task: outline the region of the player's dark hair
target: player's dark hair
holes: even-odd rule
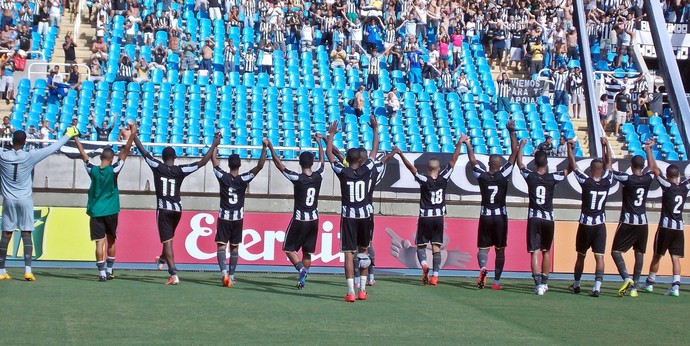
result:
[[[667,178],[676,178],[680,176],[680,170],[677,165],[671,164],[673,165],[669,165],[666,170],[666,174]]]
[[[359,150],[359,158],[362,162],[363,161],[368,157],[368,151],[364,147],[360,147]]]
[[[595,159],[591,161],[590,165],[590,169],[592,170],[596,169],[603,170],[603,161],[600,159]]]
[[[239,169],[241,165],[241,161],[239,155],[235,154],[231,154],[228,159],[228,165],[230,169],[231,170],[235,170]]]
[[[359,161],[360,156],[360,152],[358,148],[351,148],[347,150],[346,157],[347,162],[351,165]]]
[[[637,169],[642,169],[644,168],[645,160],[641,155],[635,155],[631,160],[631,164],[632,168]]]
[[[107,147],[105,148],[104,148],[100,156],[101,160],[112,160],[114,156],[114,152],[112,148],[108,147]]]
[[[26,134],[23,130],[19,130],[15,132],[14,131],[12,142],[13,146],[24,146],[26,142]]]
[[[177,158],[176,157],[176,153],[173,147],[167,146],[169,147],[165,147],[162,152],[162,157],[164,161],[165,161]]]
[[[491,154],[493,155],[490,155],[489,160],[490,165],[494,166],[495,167],[500,167],[503,163],[503,157],[499,155],[495,154]]]
[[[536,166],[540,168],[545,167],[548,165],[548,155],[543,151],[537,151],[534,158],[534,162]]]
[[[314,160],[314,154],[311,152],[304,151],[306,152],[302,152],[299,156],[299,163],[300,167],[305,168],[309,168],[313,166]]]

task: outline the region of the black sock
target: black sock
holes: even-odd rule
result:
[[[488,253],[489,249],[479,249],[479,251],[477,255],[478,262],[480,269],[485,267],[488,260]]]
[[[534,279],[535,286],[542,284],[541,274],[539,273],[535,274],[534,272],[532,275],[533,281]]]
[[[234,275],[236,268],[238,260],[238,251],[236,248],[235,250],[231,252],[230,256],[229,267],[229,273],[230,275]]]
[[[603,282],[603,280],[604,272],[602,271],[596,270],[595,273],[595,281]]]
[[[22,233],[22,237],[24,254],[24,258],[25,266],[27,267],[31,267],[32,263],[33,247],[33,243],[31,234],[26,234]]]
[[[354,277],[356,278],[360,277],[360,259],[355,254],[354,259]]]
[[[168,274],[169,272],[170,276],[174,276],[177,275],[177,269],[174,267],[168,269]]]
[[[368,252],[370,259],[371,263],[368,269],[369,269],[369,275],[370,275],[374,274],[375,260],[375,254],[373,246],[371,246],[368,248]]]
[[[436,252],[432,254],[433,258],[433,271],[437,273],[438,271],[439,273],[442,257],[440,252]]]
[[[548,283],[548,274],[541,274],[541,283],[545,285]]]
[[[636,285],[640,280],[644,262],[644,254],[642,253],[636,252],[635,255],[635,263],[634,267],[633,280]]]
[[[10,237],[6,237],[3,235],[0,240],[0,269],[5,269],[6,261],[8,246],[9,243],[11,238]]]
[[[97,265],[97,268],[99,272],[99,275],[101,271],[105,271],[105,263],[103,261],[99,261],[95,264]]]
[[[221,271],[222,272],[227,270],[226,261],[226,250],[224,249],[222,250],[218,250],[217,253],[217,260],[219,267]]]
[[[503,270],[505,263],[505,251],[501,251],[496,253],[495,266],[495,271],[494,280],[496,281],[500,280]]]
[[[418,260],[420,263],[424,262],[427,260],[426,251],[426,247],[418,247],[417,250],[417,256]]]
[[[114,265],[115,259],[115,257],[107,256],[106,261],[107,268],[112,269]]]
[[[622,253],[618,252],[612,252],[612,257],[615,263],[619,273],[623,280],[625,280],[629,278],[629,276]]]
[[[304,268],[304,266],[302,262],[299,262],[294,265],[295,269],[299,272]]]

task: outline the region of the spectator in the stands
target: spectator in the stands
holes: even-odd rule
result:
[[[28,127],[28,132],[26,138],[28,140],[36,140],[40,139],[40,133],[36,131],[35,125],[31,123]],[[39,143],[27,141],[26,146],[26,150],[29,151],[39,148]]]
[[[53,69],[54,70],[50,70],[49,75],[47,79],[47,84],[49,95],[59,98],[65,97],[67,93],[61,79],[61,77],[57,71]]]
[[[648,124],[649,120],[649,117],[653,116],[653,113],[650,108],[650,104],[649,95],[647,90],[643,90],[639,95],[637,101],[637,108],[639,123],[642,124]]]
[[[105,142],[109,140],[109,137],[115,125],[114,119],[111,119],[111,126],[108,125],[108,120],[104,119],[99,127],[94,118],[91,122],[93,131],[97,134],[97,141]]]
[[[93,59],[91,60],[90,69],[90,80],[94,82],[97,82],[105,80],[102,74],[102,68],[100,63],[97,59]]]
[[[566,36],[567,52],[567,56],[569,61],[574,59],[575,60],[579,60],[578,37],[575,27],[573,25],[569,30]]]
[[[359,70],[360,68],[360,60],[361,56],[357,51],[356,49],[351,49],[350,53],[347,54],[347,68],[350,69],[355,69]]]
[[[356,47],[362,45],[363,35],[363,26],[359,19],[360,18],[355,18],[352,22],[350,16],[347,17],[348,22],[348,26],[350,34],[350,43],[351,47]]]
[[[77,91],[80,91],[81,87],[81,76],[79,72],[78,65],[74,64],[69,67],[68,84],[69,84],[71,89],[73,89]]]
[[[390,70],[399,70],[399,71],[403,69],[404,62],[403,47],[402,37],[396,37],[396,41],[392,47],[389,47],[389,56],[391,57]]]
[[[266,39],[262,43],[259,48],[263,51],[261,64],[261,68],[259,72],[264,72],[270,75],[272,72],[273,60],[273,56],[272,54],[275,49],[274,45],[270,40]]]
[[[170,29],[168,39],[169,37],[169,42],[168,47],[170,51],[170,52],[175,54],[180,55],[180,41],[179,43],[180,31],[177,29]]]
[[[140,27],[140,31],[142,32],[143,44],[149,46],[153,45],[154,41],[154,33],[155,27],[154,18],[154,14],[150,14],[145,17],[143,22]]]
[[[253,50],[251,46],[246,48],[247,49],[245,53],[241,54],[241,55],[243,62],[243,73],[254,73],[256,70],[257,61],[257,57]]]
[[[397,95],[397,87],[392,87],[390,91],[387,95],[385,101],[386,109],[386,113],[389,118],[396,116],[397,112],[400,108],[400,101]]]
[[[152,60],[149,65],[150,68],[155,69],[161,70],[165,72],[166,70],[166,64],[168,56],[168,50],[161,44],[154,49],[152,53],[151,60]]]
[[[107,62],[108,58],[108,48],[107,44],[103,40],[103,36],[98,36],[96,40],[92,45],[91,49],[92,55],[91,53],[90,59],[97,59],[101,62]]]
[[[201,56],[201,60],[199,64],[198,71],[206,71],[207,75],[212,69],[212,65],[213,51],[215,44],[212,38],[207,38],[204,45],[201,50],[200,54]]]
[[[8,50],[14,50],[17,35],[16,31],[12,29],[11,25],[4,25],[3,31],[0,34],[0,48]]]
[[[230,73],[235,71],[235,61],[236,51],[237,51],[232,38],[228,38],[225,44],[223,52],[224,72],[226,75]]]
[[[135,82],[140,83],[148,82],[150,80],[149,77],[149,72],[151,68],[149,64],[146,61],[144,57],[140,57],[138,61],[134,64],[134,68],[136,71],[136,76],[134,79]]]
[[[583,78],[579,67],[573,67],[573,72],[569,74],[568,86],[572,108],[571,117],[578,119],[581,117],[581,113],[582,107],[585,104],[584,99]]]
[[[209,18],[211,21],[218,20],[222,20],[223,18],[221,12],[220,6],[220,1],[218,0],[208,0],[209,14]]]
[[[193,39],[191,38],[191,34],[188,33],[182,41],[180,45],[183,53],[183,55],[180,66],[181,70],[193,70],[195,67],[195,59],[197,50],[197,46]]]
[[[14,101],[14,63],[12,58],[7,58],[0,66],[2,70],[2,76],[0,79],[0,93],[6,101],[7,104],[10,104],[13,99]]]
[[[336,49],[335,49],[330,53],[331,63],[331,68],[345,68],[345,61],[347,57],[346,53],[343,49],[342,44],[339,44]]]
[[[561,135],[559,144],[557,148],[557,156],[560,157],[567,157],[568,145],[566,138],[563,135],[562,137]]]
[[[553,144],[553,140],[551,136],[549,135],[544,135],[545,141],[539,144],[537,148],[535,149],[534,154],[535,154],[540,151],[544,152],[548,155],[551,156],[555,156],[557,153],[556,148],[554,148]]]
[[[18,37],[18,49],[23,50],[28,53],[32,47],[32,34],[26,25],[21,24],[17,26],[19,30]]]
[[[0,124],[0,135],[3,140],[2,145],[3,148],[8,149],[12,149],[12,135],[15,131],[14,126],[10,122],[10,118],[4,115],[2,124]]]
[[[34,20],[38,22],[37,33],[44,37],[48,35],[50,24],[49,8],[46,0],[41,0],[41,4],[40,4],[37,16],[36,15]]]
[[[44,140],[48,140],[51,139],[51,135],[55,133],[56,131],[50,128],[50,122],[46,120],[42,122],[42,125],[39,131],[40,131],[40,139]],[[43,142],[42,147],[48,146],[50,144]]]
[[[302,53],[307,51],[311,52],[312,48],[312,45],[314,37],[314,30],[309,20],[307,19],[303,19],[300,34],[300,45]]]
[[[361,85],[358,89],[354,96],[352,107],[353,107],[355,116],[359,117],[363,115],[364,101],[363,93],[365,89],[365,86]]]
[[[553,107],[556,107],[561,105],[568,106],[568,94],[566,89],[568,80],[569,74],[566,69],[566,65],[561,65],[557,71],[553,71],[551,78],[554,84]]]
[[[59,27],[59,24],[61,16],[61,4],[59,0],[51,0],[50,2],[49,15],[50,26],[53,27]]]
[[[75,50],[74,48],[78,46],[72,40],[70,35],[66,35],[65,37],[65,41],[63,44],[63,48],[65,56],[65,63],[68,64],[76,64],[76,55]]]
[[[469,81],[464,70],[462,71],[461,71],[457,81],[457,92],[461,94],[463,94],[469,92]]]
[[[371,50],[371,54],[366,53],[360,45],[360,49],[364,55],[368,57],[369,63],[368,74],[366,82],[367,89],[372,90],[379,90],[379,78],[380,76],[381,62],[386,59],[384,58],[387,51],[378,54],[376,47]]]
[[[623,87],[621,90],[614,98],[615,115],[614,134],[615,136],[619,137],[621,133],[621,128],[623,124],[629,121],[632,114],[632,103],[630,95],[627,87]]]
[[[116,77],[116,81],[132,82],[134,77],[133,68],[132,63],[128,55],[123,53],[120,57],[118,64],[118,67]]]
[[[542,44],[541,39],[537,39],[535,43],[530,45],[529,54],[530,52],[530,74],[535,74],[540,72],[544,67],[544,47]]]
[[[451,72],[448,67],[443,67],[441,75],[440,80],[440,91],[445,94],[452,92],[454,89],[453,81],[453,77]]]
[[[606,132],[610,119],[609,118],[608,99],[608,95],[604,93],[600,96],[600,100],[597,106],[598,115],[600,120],[603,132]]]
[[[408,67],[407,65],[408,71],[408,83],[411,85],[415,83],[422,83],[422,66],[420,62],[421,57],[424,53],[416,49],[408,51],[407,55]]]
[[[17,22],[19,25],[32,26],[34,25],[34,12],[30,6],[29,8],[29,2],[24,2],[24,4],[20,10],[19,11],[18,21]]]
[[[507,72],[502,72],[499,78],[496,83],[497,89],[497,111],[503,111],[510,112],[510,104],[511,86],[512,84]]]
[[[503,23],[500,19],[497,24],[496,28],[493,33],[493,42],[491,54],[490,59],[490,64],[491,68],[496,67],[494,64],[497,59],[498,63],[498,68],[503,70],[504,56],[505,56],[506,44],[507,32],[504,27]]]
[[[628,26],[626,26],[627,22],[623,22],[623,24],[618,25],[615,29],[617,36],[618,48],[615,67],[620,67],[622,62],[622,57],[627,55],[629,59],[632,58],[632,50],[631,46],[633,34],[632,29]]]

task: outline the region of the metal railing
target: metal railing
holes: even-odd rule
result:
[[[32,62],[28,64],[27,71],[27,78],[30,79],[32,74],[36,75],[37,74],[44,76],[48,73],[46,68],[37,70],[33,67],[39,67],[43,66],[44,67],[57,66],[70,67],[74,65],[78,66],[80,69],[85,67],[86,71],[86,76],[85,80],[89,80],[91,74],[89,66],[85,64],[69,64],[65,63],[43,62]],[[66,67],[62,73],[69,73],[69,71]],[[80,72],[80,75],[84,75],[84,73]]]
[[[79,33],[81,22],[83,8],[85,4],[85,0],[79,0],[77,6],[77,12],[74,24],[73,35],[73,36],[76,40],[79,36]]]

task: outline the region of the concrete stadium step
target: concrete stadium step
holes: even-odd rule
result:
[[[85,7],[81,18],[81,24],[79,28],[79,37],[71,37],[77,46],[75,50],[76,59],[77,63],[89,64],[90,48],[96,33],[95,26],[88,21],[88,11]],[[73,33],[75,24],[74,21],[73,14],[66,11],[61,19],[60,26],[60,35],[54,52],[52,61],[56,63],[63,63],[65,54],[61,44],[64,43],[64,38],[67,33]]]

